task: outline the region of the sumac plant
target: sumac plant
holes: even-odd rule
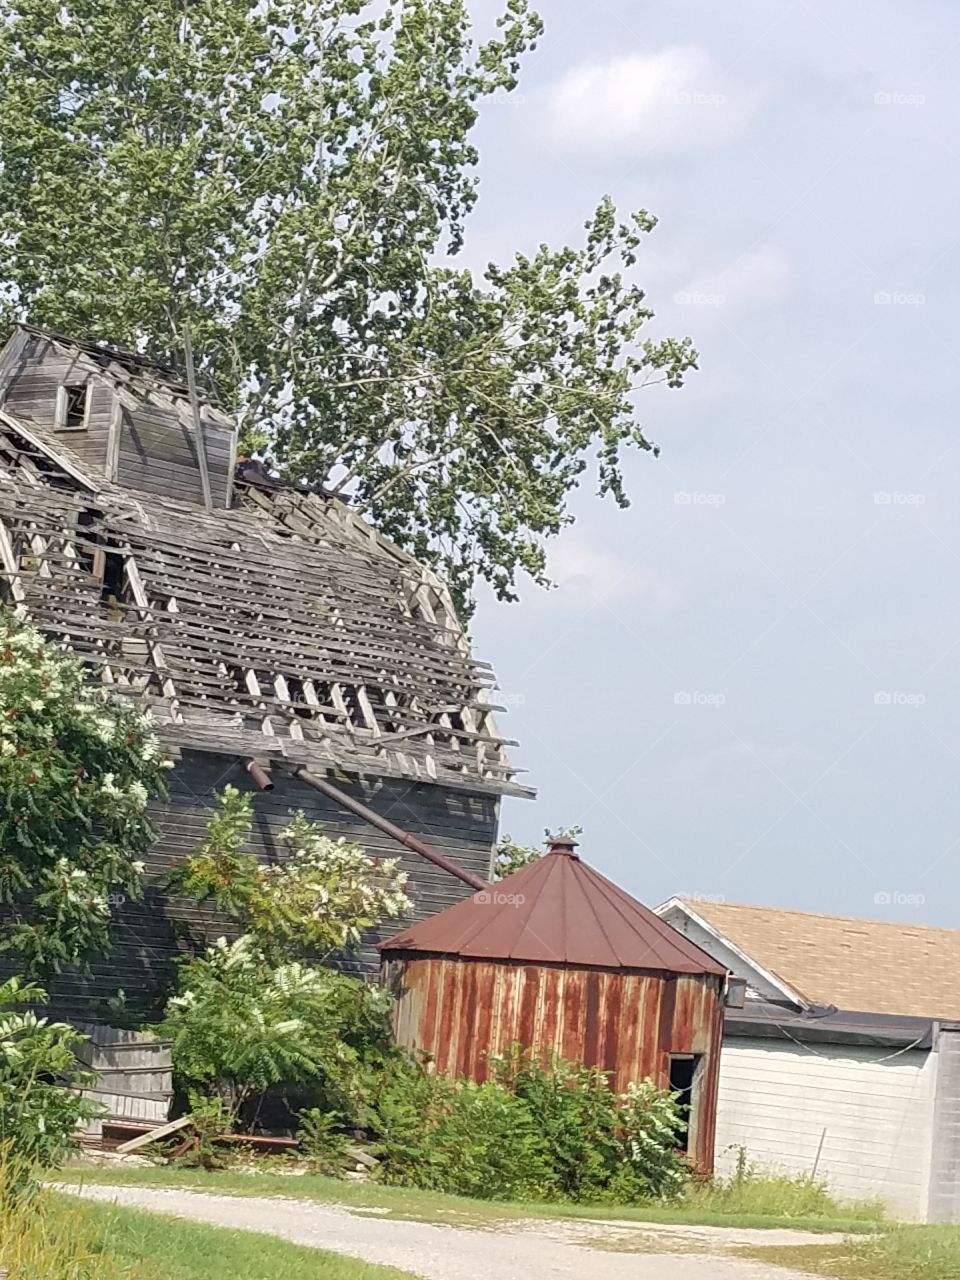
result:
[[[112,905],[140,895],[142,859],[155,835],[146,811],[149,799],[165,794],[162,753],[149,719],[89,680],[78,662],[46,641],[35,628],[0,610],[0,950],[16,953],[18,967],[31,976],[44,975],[109,949]]]
[[[167,881],[170,889],[211,904],[234,919],[268,956],[278,958],[305,955],[321,959],[359,944],[364,930],[406,914],[413,906],[404,889],[408,878],[396,859],[372,859],[361,847],[346,840],[333,838],[297,811],[280,833],[285,855],[279,863],[265,866],[243,847],[251,825],[251,797],[228,785],[217,799],[218,807],[208,823],[206,836],[196,853],[187,858]]]
[[[296,960],[274,965],[248,934],[232,943],[222,939],[180,968],[176,993],[168,1002],[163,1030],[171,1039],[174,1065],[179,1084],[197,1094],[222,1100],[225,1120],[231,1125],[272,1089],[289,1090],[308,1086],[341,1109],[348,1107],[358,1088],[356,1081],[366,1051],[375,1041],[386,1041],[387,992],[326,968],[305,966]]]

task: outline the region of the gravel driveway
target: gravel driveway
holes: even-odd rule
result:
[[[305,1200],[224,1196],[183,1190],[90,1185],[61,1188],[93,1199],[160,1212],[221,1226],[276,1235],[302,1245],[321,1247],[373,1263],[392,1265],[427,1280],[621,1280],[801,1280],[801,1274],[728,1254],[733,1245],[826,1243],[839,1238],[788,1231],[754,1231],[707,1227],[681,1227],[621,1222],[551,1221],[508,1222],[480,1230],[383,1218],[370,1210],[359,1211]]]

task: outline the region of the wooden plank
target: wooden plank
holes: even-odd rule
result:
[[[107,479],[113,482],[117,480],[119,465],[119,455],[123,424],[124,409],[120,397],[114,392],[112,396],[112,407],[106,449],[104,472]]]
[[[171,1135],[192,1123],[191,1116],[184,1116],[152,1130],[147,1133],[129,1140],[118,1146],[115,1150],[120,1154],[126,1154],[140,1149],[158,1140]]]
[[[204,429],[195,379],[195,374],[189,325],[185,324],[183,329],[184,351],[187,373],[189,398],[195,432],[196,448],[202,487],[204,506],[207,511],[213,510],[210,478],[204,436]]]

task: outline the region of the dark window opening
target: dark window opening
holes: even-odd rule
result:
[[[670,1064],[669,1087],[672,1092],[680,1095],[678,1101],[686,1126],[677,1136],[677,1147],[684,1152],[689,1151],[696,1099],[695,1095],[700,1057],[696,1055],[671,1055]]]
[[[101,604],[107,607],[116,615],[115,620],[120,620],[123,616],[121,606],[124,593],[124,557],[118,552],[105,552],[103,559],[103,574],[101,592]]]
[[[86,427],[87,384],[73,386],[66,386],[61,389],[62,397],[58,416],[59,420],[57,424],[60,429],[67,430],[82,430]]]

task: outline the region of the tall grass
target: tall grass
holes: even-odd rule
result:
[[[726,1178],[719,1177],[705,1183],[689,1185],[683,1203],[709,1213],[760,1216],[782,1219],[855,1219],[880,1223],[884,1217],[884,1207],[880,1200],[845,1202],[836,1199],[826,1183],[806,1174],[784,1175],[766,1173],[748,1163],[742,1155],[734,1174]]]
[[[138,1274],[136,1268],[124,1264],[101,1246],[102,1234],[95,1229],[81,1210],[66,1207],[49,1192],[38,1185],[21,1159],[8,1147],[0,1147],[0,1273],[13,1280],[133,1280]]]

